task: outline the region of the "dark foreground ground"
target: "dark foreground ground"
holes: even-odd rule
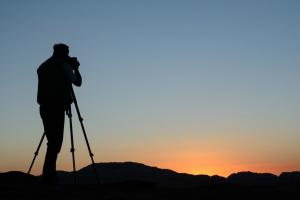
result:
[[[60,199],[83,199],[105,199],[109,200],[126,199],[130,200],[141,199],[145,200],[156,199],[185,199],[219,199],[223,198],[230,199],[270,199],[274,198],[279,199],[299,199],[300,189],[299,187],[281,187],[277,186],[269,187],[258,187],[226,185],[186,188],[180,188],[160,187],[153,185],[149,185],[142,183],[119,183],[121,184],[101,185],[75,185],[45,186],[38,184],[34,184],[30,185],[26,184],[0,185],[0,199]]]

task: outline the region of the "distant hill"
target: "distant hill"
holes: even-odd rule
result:
[[[196,175],[198,176],[182,173],[178,173],[174,171],[167,169],[162,169],[155,167],[151,167],[143,164],[131,162],[113,162],[109,163],[102,163],[96,164],[96,167],[98,174],[101,183],[109,184],[111,183],[130,182],[146,182],[152,184],[163,186],[186,187],[206,185],[210,184],[210,177],[206,175]],[[96,183],[95,174],[91,165],[83,168],[77,172],[78,182],[85,184]],[[73,174],[68,172],[59,172],[59,177],[61,182],[66,183],[73,183]]]
[[[227,179],[227,182],[233,184],[248,186],[273,186],[277,184],[278,184],[278,178],[277,176],[270,173],[262,173],[244,172],[238,172],[240,173],[235,173],[230,175]]]
[[[294,185],[300,185],[300,172],[285,172],[278,176],[268,173],[263,173],[243,172],[235,173],[226,178],[219,176],[197,175],[193,175],[184,173],[180,173],[167,169],[163,169],[133,162],[113,162],[109,163],[99,163],[95,165],[98,173],[99,178],[103,184],[132,183],[142,183],[154,186],[183,187],[194,187],[224,185],[258,186]],[[40,178],[39,176],[34,176],[19,172],[8,172],[4,173],[0,173],[0,184],[37,183]],[[79,184],[92,184],[96,183],[96,178],[92,166],[90,165],[77,171],[77,179]],[[73,172],[58,171],[58,176],[61,184],[73,184]]]
[[[38,178],[32,175],[27,175],[26,173],[15,171],[9,171],[11,172],[1,173],[0,174],[0,183],[1,185],[8,184],[19,184],[34,183],[38,183]]]

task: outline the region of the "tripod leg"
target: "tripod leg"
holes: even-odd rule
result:
[[[43,135],[40,141],[37,149],[35,153],[34,152],[34,157],[32,161],[29,169],[27,173],[28,174],[30,174],[32,167],[37,156],[40,148],[45,136],[45,133],[43,133]]]
[[[100,183],[98,175],[94,161],[93,156],[94,156],[91,150],[87,136],[83,123],[83,118],[81,116],[77,102],[77,101],[72,85],[71,87],[71,91],[73,98],[73,99],[77,113],[80,123],[84,136],[86,142],[90,157],[92,162],[93,170],[95,174],[98,185]]]
[[[76,173],[75,158],[75,150],[74,146],[73,133],[72,118],[72,116],[71,105],[70,105],[66,113],[67,114],[69,118],[70,128],[71,146],[70,152],[72,153],[73,170],[74,182],[75,185],[77,182],[76,177]]]
[[[81,126],[84,136],[87,146],[89,153],[91,159],[94,172],[96,176],[97,181],[98,185],[100,183],[98,175],[95,164],[93,157],[94,155],[91,150],[87,136],[85,130],[84,126],[82,121],[84,120],[80,117],[80,122]]]

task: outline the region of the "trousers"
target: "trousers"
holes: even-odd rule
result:
[[[61,149],[62,144],[63,140],[64,127],[65,115],[65,106],[58,106],[40,105],[40,115],[42,119],[45,133],[47,140],[47,149],[44,163],[43,167],[42,182],[48,184],[56,184],[57,182],[56,169],[56,165],[57,157]]]

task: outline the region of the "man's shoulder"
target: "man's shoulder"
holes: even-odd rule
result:
[[[52,56],[52,57],[49,58],[40,65],[37,70],[37,73],[42,73],[40,72],[48,71],[49,68],[52,69],[56,66],[57,66],[61,64],[60,60]]]

